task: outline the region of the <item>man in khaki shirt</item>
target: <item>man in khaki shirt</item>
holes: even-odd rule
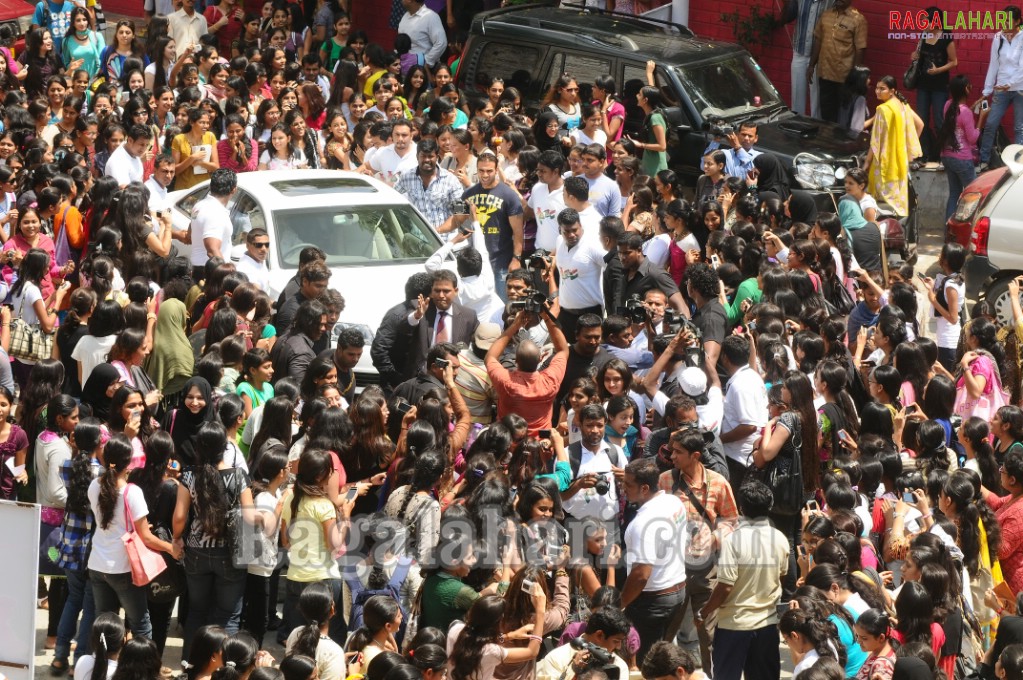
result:
[[[812,54],[807,72],[808,83],[812,81],[815,70],[819,66],[819,89],[821,116],[825,121],[838,122],[842,87],[846,78],[853,68],[863,63],[867,42],[868,25],[865,17],[850,5],[853,0],[835,0],[835,6],[823,13],[814,30]]]
[[[717,565],[717,581],[709,601],[697,615],[697,622],[701,623],[717,611],[717,619],[713,647],[713,667],[715,680],[756,680],[777,680],[780,672],[777,604],[782,593],[781,580],[788,571],[790,548],[787,538],[770,524],[768,514],[773,504],[773,496],[769,488],[760,481],[748,479],[738,493],[742,515],[738,528],[723,539]]]

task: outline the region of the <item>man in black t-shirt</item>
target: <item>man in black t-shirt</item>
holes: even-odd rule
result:
[[[709,382],[720,387],[723,382],[718,373],[718,358],[721,346],[726,336],[728,329],[727,315],[718,298],[721,283],[717,273],[711,266],[704,263],[693,263],[687,269],[686,274],[688,294],[698,308],[691,320],[701,330],[705,361],[705,369]]]
[[[484,152],[477,160],[477,174],[479,182],[465,191],[462,198],[475,206],[475,212],[481,227],[494,274],[496,290],[503,300],[507,303],[505,280],[509,270],[518,269],[521,265],[519,258],[523,251],[523,210],[520,197],[512,188],[499,180],[497,172],[497,157],[491,152]]]
[[[642,253],[643,237],[637,232],[626,232],[618,242],[618,251],[624,273],[624,281],[620,292],[621,298],[617,301],[616,308],[625,306],[625,301],[634,295],[641,301],[646,291],[654,288],[664,291],[668,298],[668,303],[676,310],[688,316],[689,310],[673,279],[667,271],[652,264]]]

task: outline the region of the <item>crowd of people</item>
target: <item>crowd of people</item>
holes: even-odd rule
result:
[[[1023,587],[1023,417],[1021,401],[1019,281],[1011,283],[1013,324],[1001,328],[991,308],[965,305],[963,247],[946,244],[934,279],[890,259],[878,219],[904,213],[908,190],[892,145],[917,139],[893,78],[881,78],[868,167],[851,171],[832,213],[795,186],[779,158],[758,151],[754,121],[710,143],[694,194],[668,166],[671,135],[651,62],[646,86],[625,102],[610,74],[586,83],[564,73],[530,116],[519,93],[495,77],[475,92],[454,85],[461,37],[448,40],[440,14],[416,0],[404,0],[394,52],[369,42],[333,0],[305,6],[274,0],[252,14],[236,4],[155,6],[143,42],[130,21],[118,22],[107,46],[96,7],[40,0],[19,59],[0,58],[4,121],[0,141],[2,308],[0,371],[0,496],[41,505],[40,585],[54,674],[114,680],[170,676],[163,654],[178,621],[187,680],[429,679],[674,677],[779,678],[779,640],[789,646],[797,679],[990,676],[1023,679],[1023,634],[1015,600]],[[444,240],[383,316],[371,341],[344,321],[345,297],[367,293],[332,289],[327,254],[314,246],[301,250],[299,271],[282,291],[271,290],[266,260],[277,245],[265,229],[235,227],[227,208],[242,172],[339,168],[374,176],[403,193]],[[166,193],[210,181],[185,231],[174,226]],[[359,384],[355,371],[368,348],[380,384]],[[266,653],[267,634],[286,647],[282,660]],[[626,130],[630,107],[643,124]]]

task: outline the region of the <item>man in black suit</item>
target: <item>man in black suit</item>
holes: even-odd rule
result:
[[[387,389],[392,390],[408,377],[416,372],[410,361],[408,349],[412,329],[407,322],[408,315],[416,309],[418,298],[431,295],[433,276],[424,271],[411,275],[405,285],[405,300],[387,311],[380,323],[371,345],[371,355],[374,366],[379,373],[382,385]]]
[[[412,371],[405,378],[413,377],[414,372],[424,368],[428,351],[433,345],[444,342],[454,344],[463,343],[467,345],[471,342],[479,321],[474,311],[457,303],[457,275],[453,271],[442,269],[433,273],[433,281],[429,298],[420,296],[415,309],[408,314],[406,321],[411,330],[411,341]]]

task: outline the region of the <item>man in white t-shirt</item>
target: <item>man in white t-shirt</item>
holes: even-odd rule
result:
[[[560,277],[559,297],[561,306],[559,322],[569,342],[574,343],[577,319],[584,314],[601,314],[603,310],[602,276],[605,251],[596,235],[584,236],[578,213],[569,207],[560,212],[557,218],[561,234],[558,239],[556,251],[556,262]]]
[[[590,144],[585,147],[581,154],[583,165],[583,175],[589,186],[589,201],[601,217],[622,215],[622,202],[621,189],[615,181],[604,174],[607,156],[606,146],[598,144]]]
[[[168,154],[162,154],[156,158],[153,175],[144,183],[150,194],[148,206],[152,212],[171,208],[168,198],[169,188],[173,182],[176,171],[176,167],[172,157]]]
[[[625,553],[628,576],[622,588],[622,603],[640,638],[640,647],[636,658],[637,664],[641,664],[649,648],[656,642],[664,638],[676,610],[684,600],[686,575],[685,564],[688,518],[684,504],[676,495],[659,490],[660,470],[654,458],[639,458],[626,465],[622,487],[628,501],[639,506],[635,516],[625,532]]]
[[[619,507],[616,479],[623,474],[625,457],[619,448],[604,439],[606,414],[601,404],[588,404],[581,409],[578,418],[580,424],[581,440],[568,446],[569,458],[572,465],[573,480],[568,489],[562,492],[563,510],[574,519],[594,518],[604,521],[608,528],[609,542],[613,542],[618,525],[617,518]],[[604,493],[599,492],[604,489],[605,483],[607,488]]]
[[[589,185],[585,177],[577,176],[568,178],[563,180],[563,199],[565,206],[578,212],[580,221],[585,235],[599,237],[601,215],[589,201],[590,192]]]
[[[375,175],[380,179],[392,185],[396,182],[399,174],[404,171],[418,168],[417,153],[417,146],[412,140],[412,127],[410,122],[406,120],[398,120],[393,123],[391,134],[391,144],[380,149],[373,155],[368,164]]]
[[[268,258],[270,246],[270,239],[265,229],[261,228],[255,228],[246,233],[246,252],[241,255],[237,264],[237,270],[247,275],[250,282],[254,283],[264,292],[269,292],[270,277],[266,262]]]
[[[536,170],[539,181],[534,185],[527,203],[527,211],[525,218],[528,223],[530,210],[537,223],[535,247],[552,252],[556,249],[559,230],[556,216],[566,207],[563,196],[564,190],[563,174],[565,167],[564,155],[556,151],[548,149],[540,155]]]
[[[748,459],[754,444],[768,422],[768,404],[766,388],[760,375],[749,366],[749,342],[744,336],[733,335],[726,337],[721,347],[719,366],[723,367],[729,378],[726,384],[721,429],[721,438],[729,470],[729,478],[734,491],[741,487],[746,473]]]
[[[125,143],[114,151],[110,156],[105,167],[104,174],[117,180],[119,187],[123,189],[129,183],[143,181],[143,157],[147,154],[154,135],[151,127],[137,124],[130,127]]]
[[[221,168],[212,173],[209,188],[209,195],[195,206],[189,234],[189,241],[191,245],[191,263],[199,278],[204,278],[204,266],[210,258],[217,257],[229,261],[233,226],[227,205],[237,186],[237,176],[233,170]]]

